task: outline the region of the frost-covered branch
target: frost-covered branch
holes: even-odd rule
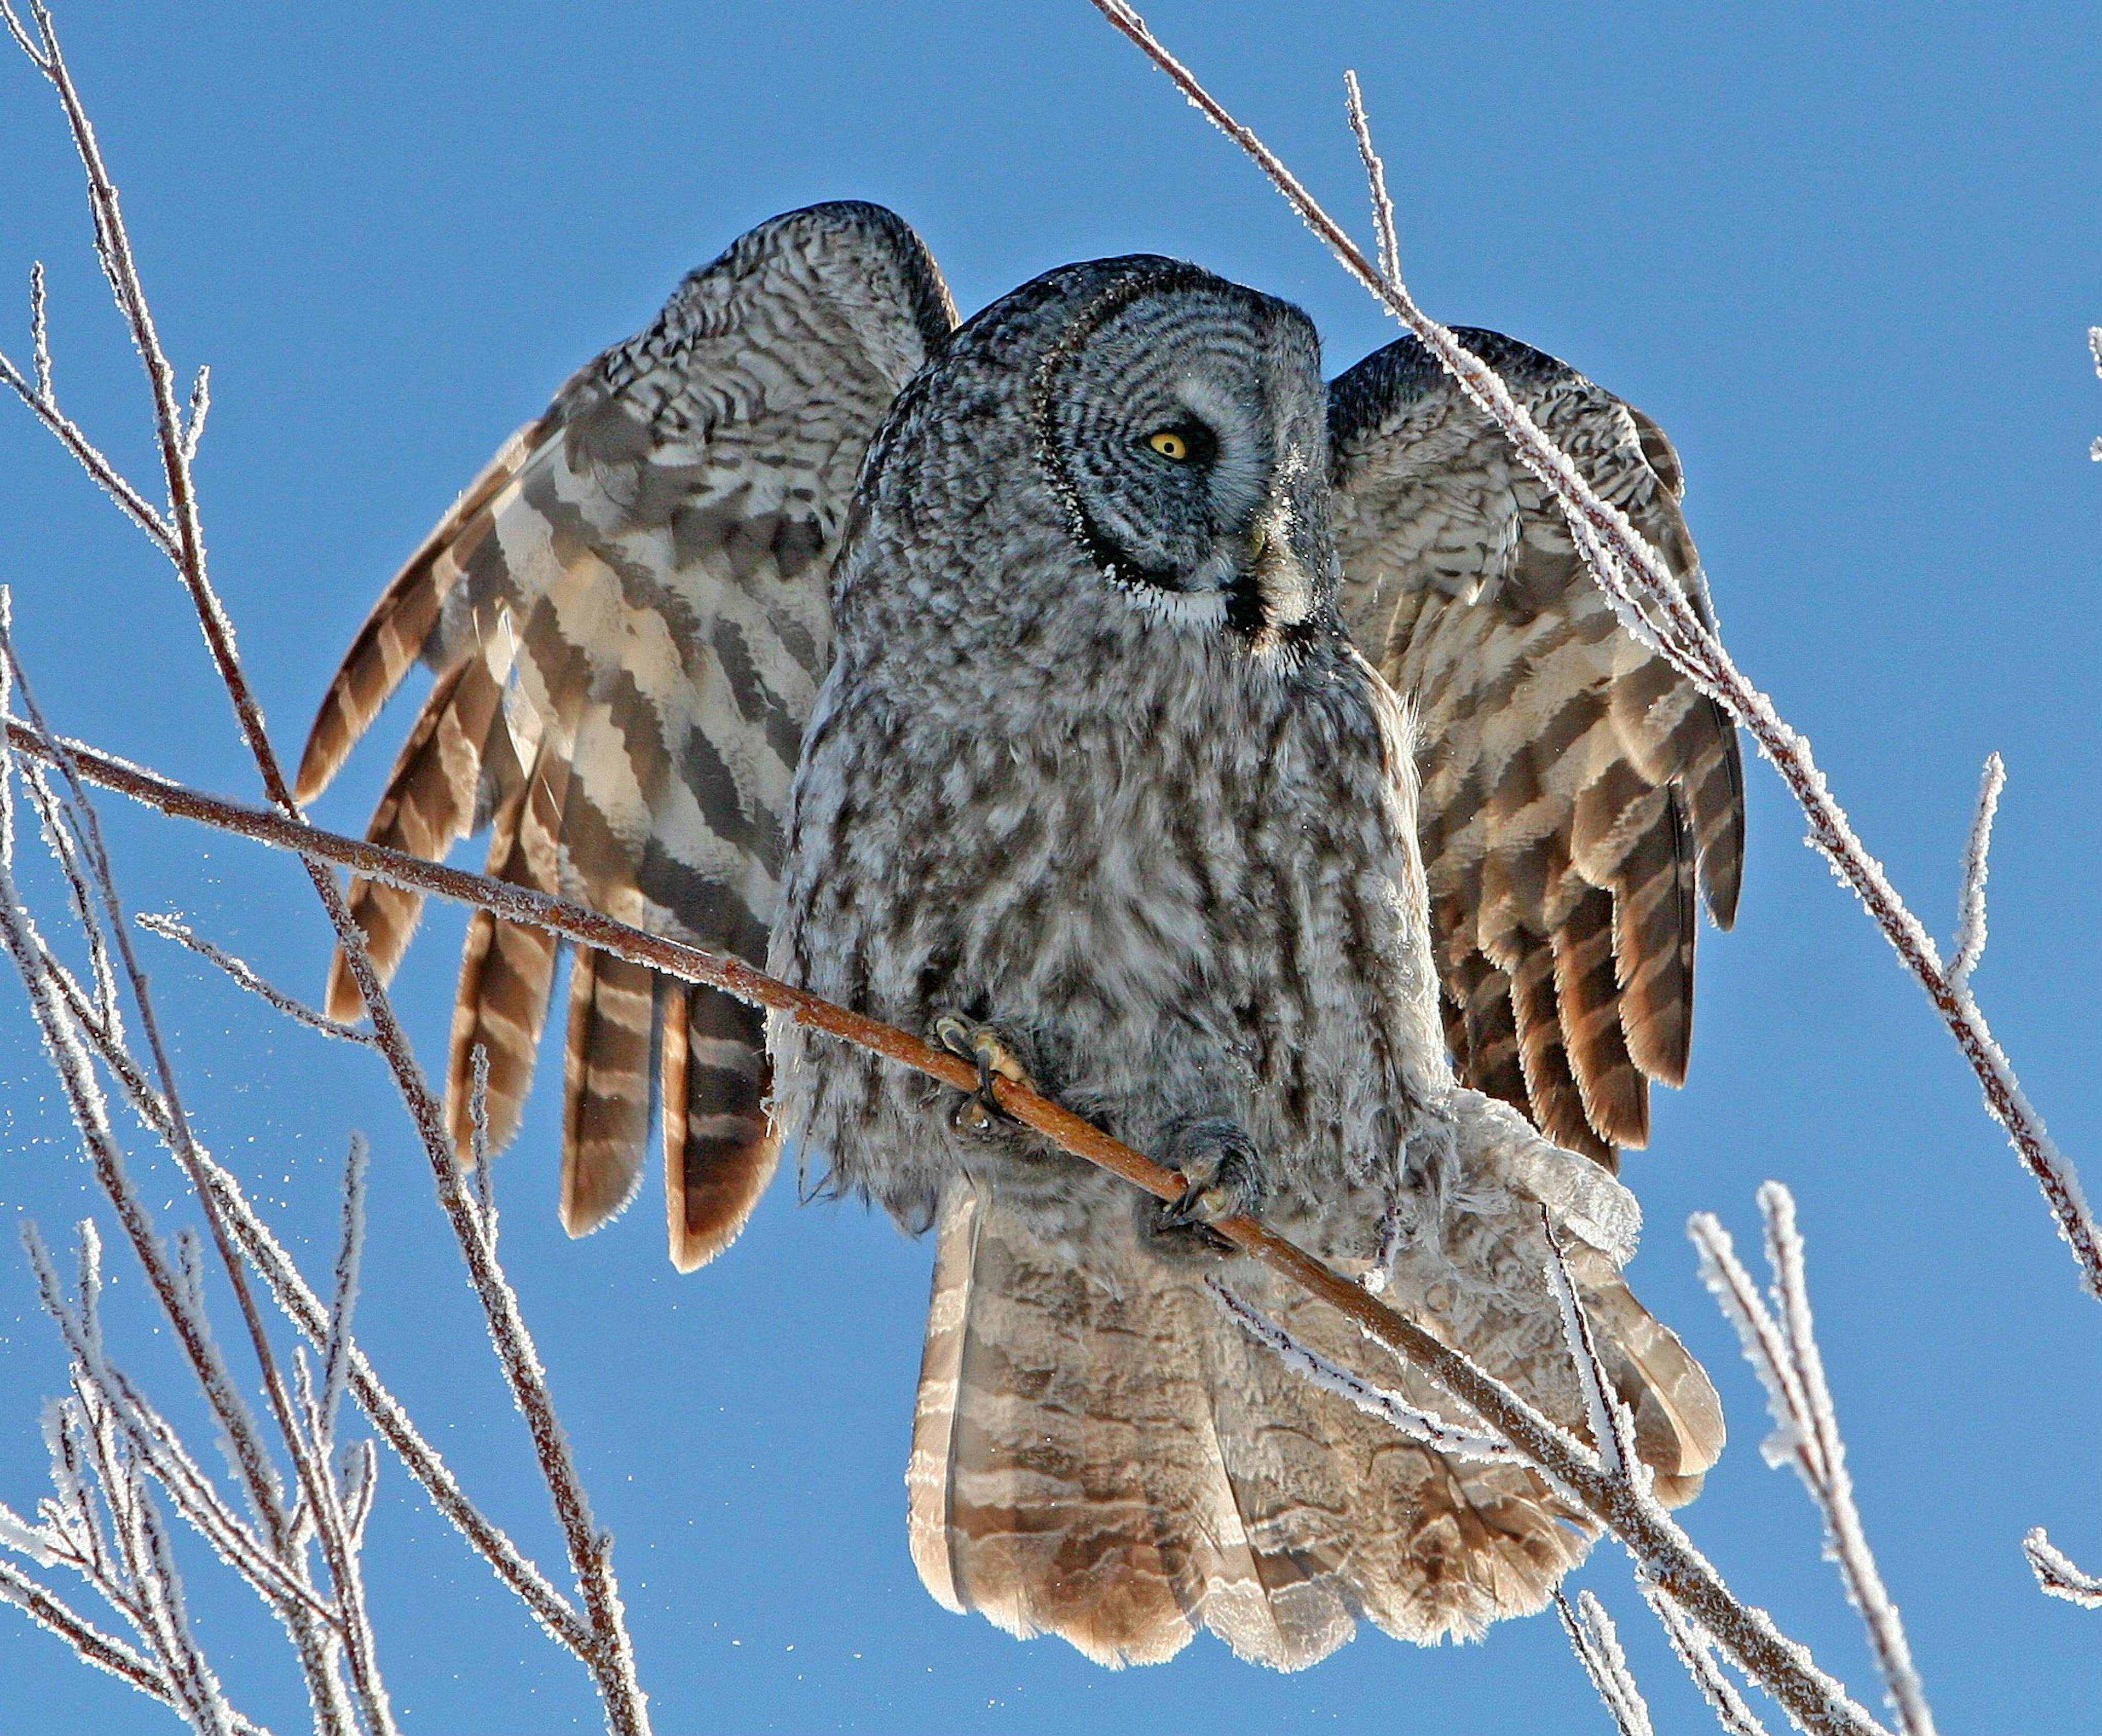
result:
[[[1544,484],[1566,517],[1575,542],[1623,626],[1725,709],[1780,774],[1809,820],[1808,840],[1859,899],[1934,1004],[1980,1081],[1989,1112],[2000,1123],[2040,1189],[2092,1295],[2102,1300],[2102,1234],[2070,1163],[2060,1154],[1966,986],[1952,980],[1934,942],[1855,831],[1815,762],[1807,741],[1780,719],[1767,697],[1743,675],[1685,591],[1624,513],[1598,494],[1568,455],[1545,434],[1497,374],[1417,304],[1396,272],[1378,269],[1260,138],[1234,117],[1151,33],[1125,0],[1089,0],[1114,28],[1139,47],[1194,105],[1248,155],[1342,265],[1416,336],[1471,400],[1508,437],[1519,459]],[[1351,120],[1379,210],[1385,198],[1384,178],[1352,81]]]
[[[166,508],[157,510],[60,410],[51,394],[41,299],[34,316],[33,379],[0,359],[0,375],[156,543],[190,598],[210,653],[273,810],[294,822],[300,817],[237,652],[232,625],[209,577],[193,464],[207,404],[206,381],[201,377],[185,417],[129,241],[117,193],[43,0],[29,0],[32,30],[1,0],[11,34],[56,94],[86,175],[96,254],[146,373]],[[517,1298],[497,1264],[459,1167],[440,1106],[379,981],[342,888],[325,865],[309,860],[306,869],[367,1010],[374,1045],[385,1059],[425,1152],[442,1206],[466,1263],[511,1393],[526,1421],[576,1578],[585,1622],[579,1654],[593,1675],[615,1736],[642,1736],[649,1726],[606,1536],[597,1529]],[[318,1515],[325,1501],[290,1419],[291,1399],[271,1369],[237,1264],[228,1275],[265,1360],[265,1388],[293,1449],[309,1511]],[[177,1132],[177,1149],[224,1257],[233,1258],[215,1198],[200,1171],[172,1083],[162,1066],[157,1087]],[[333,1554],[338,1542],[323,1524],[322,1543]]]
[[[1776,1428],[1761,1446],[1769,1465],[1792,1464],[1824,1520],[1829,1551],[1838,1567],[1847,1596],[1860,1614],[1903,1736],[1932,1736],[1934,1725],[1896,1608],[1887,1594],[1861,1526],[1834,1411],[1814,1335],[1804,1271],[1803,1244],[1796,1227],[1793,1197],[1781,1183],[1767,1182],[1758,1194],[1766,1229],[1766,1251],[1773,1279],[1771,1311],[1735,1252],[1731,1238],[1710,1213],[1695,1214],[1687,1228],[1700,1256],[1702,1278],[1739,1335],[1745,1354],[1765,1388]]]
[[[1463,1356],[1341,1275],[1250,1220],[1237,1219],[1214,1227],[1240,1249],[1340,1312],[1369,1336],[1437,1381],[1621,1541],[1640,1566],[1712,1633],[1736,1663],[1812,1730],[1870,1736],[1881,1728],[1761,1611],[1739,1601],[1655,1501],[1601,1471],[1595,1455]],[[969,1063],[912,1035],[783,983],[729,955],[712,954],[555,897],[317,828],[180,786],[135,764],[69,741],[64,750],[86,777],[165,812],[214,826],[384,883],[459,901],[690,982],[717,987],[751,1004],[765,1007],[963,1091],[978,1088],[977,1070]],[[1063,1149],[1167,1201],[1182,1192],[1182,1180],[1057,1105],[1005,1080],[992,1086],[1000,1108]],[[35,737],[8,723],[7,737],[27,752],[40,751]]]
[[[2102,326],[2094,326],[2088,330],[2088,348],[2098,377],[2102,377]],[[2102,436],[2098,436],[2091,445],[2090,458],[2102,463]]]
[[[1654,1585],[1639,1580],[1639,1588],[1661,1623],[1674,1650],[1710,1708],[1726,1736],[1767,1736],[1765,1729],[1725,1672],[1715,1654],[1714,1641],[1665,1592]]]
[[[1958,903],[1958,925],[1947,976],[1952,986],[1959,994],[1967,992],[1968,978],[1982,956],[1986,941],[1986,881],[1992,830],[2005,780],[2004,765],[1996,751],[1985,760],[1973,820],[1962,860]]]
[[[1589,1589],[1581,1592],[1574,1608],[1559,1588],[1554,1594],[1554,1604],[1572,1648],[1613,1719],[1620,1736],[1654,1736],[1647,1706],[1629,1668],[1614,1623],[1599,1601]]]
[[[2022,1547],[2040,1588],[2045,1593],[2087,1608],[2102,1607],[2102,1577],[2083,1571],[2051,1542],[2044,1529],[2037,1526],[2024,1536]]]
[[[198,935],[172,914],[145,913],[135,919],[139,928],[180,943],[216,966],[241,987],[255,994],[286,1016],[329,1036],[370,1047],[375,1043],[371,1034],[354,1025],[328,1017],[269,983],[243,960]]]
[[[1528,1462],[1506,1442],[1457,1427],[1411,1403],[1399,1395],[1377,1386],[1305,1344],[1216,1278],[1206,1282],[1230,1316],[1256,1341],[1271,1351],[1285,1366],[1316,1387],[1335,1394],[1412,1440],[1448,1456],[1478,1462],[1523,1464]]]

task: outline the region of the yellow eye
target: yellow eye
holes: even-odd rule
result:
[[[1190,454],[1189,443],[1183,435],[1170,430],[1160,430],[1148,436],[1146,443],[1152,450],[1165,458],[1179,463],[1186,459]]]

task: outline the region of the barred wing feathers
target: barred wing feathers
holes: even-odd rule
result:
[[[491,875],[565,895],[635,924],[763,963],[800,732],[830,658],[829,574],[864,450],[898,388],[946,339],[955,314],[940,276],[913,232],[880,206],[835,202],[771,219],[683,281],[653,325],[579,370],[541,418],[514,435],[390,585],[348,653],[309,733],[297,786],[303,800],[324,788],[415,660],[431,665],[437,679],[395,763],[368,835],[430,858],[486,826]],[[687,1269],[728,1245],[774,1168],[761,1025],[753,1009],[605,955],[583,954],[571,969],[565,1056],[561,1221],[580,1235],[624,1207],[639,1184],[654,1102],[662,1126],[672,1257]],[[448,1114],[464,1153],[472,1050],[487,1049],[492,1142],[517,1130],[552,991],[557,950],[549,937],[477,914],[464,949],[450,1044]],[[420,910],[415,895],[360,882],[353,904],[383,972],[398,964]],[[338,959],[328,1001],[339,1017],[361,1010],[357,990]]]
[[[1720,709],[1624,631],[1578,557],[1560,514],[1503,439],[1412,337],[1369,356],[1331,385],[1330,414],[1344,609],[1362,649],[1416,709],[1424,751],[1419,817],[1449,1044],[1463,1080],[1525,1109],[1553,1140],[1604,1161],[1647,1140],[1649,1081],[1683,1082],[1691,1032],[1697,884],[1718,928],[1734,919],[1744,848],[1741,767],[1734,733]],[[1550,356],[1500,334],[1462,329],[1461,340],[1496,369],[1604,495],[1630,516],[1705,613],[1706,587],[1678,504],[1683,485],[1677,455],[1656,423]]]

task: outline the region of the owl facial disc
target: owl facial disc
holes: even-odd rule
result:
[[[1042,457],[1069,510],[1075,538],[1124,601],[1170,623],[1253,636],[1306,622],[1336,584],[1327,517],[1325,398],[1314,331],[1297,309],[1191,267],[1169,266],[1125,277],[1079,312],[1040,375],[1035,406]]]

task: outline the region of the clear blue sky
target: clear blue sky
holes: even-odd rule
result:
[[[1807,733],[1848,805],[1929,926],[1945,932],[1978,766],[1997,747],[2011,780],[1991,878],[1993,940],[1977,986],[2026,1083],[2065,1147],[2102,1189],[2096,829],[2101,408],[2085,328],[2102,318],[2101,73],[2092,9],[2075,6],[1154,3],[1152,23],[1352,222],[1363,222],[1339,74],[1355,65],[1382,141],[1412,286],[1434,312],[1517,334],[1649,410],[1678,443],[1690,512],[1741,662]],[[215,567],[282,750],[290,753],[376,587],[499,441],[571,368],[649,316],[684,270],[776,210],[856,196],[893,204],[925,235],[967,312],[1048,266],[1146,249],[1200,261],[1301,303],[1341,369],[1392,334],[1252,170],[1079,0],[967,8],[924,3],[65,7],[61,21],[178,365],[214,365],[202,482]],[[1918,990],[1802,844],[1800,821],[1764,767],[1753,768],[1749,861],[1736,931],[1705,938],[1692,1080],[1626,1171],[1645,1201],[1639,1287],[1714,1369],[1730,1410],[1729,1454],[1687,1518],[1743,1593],[1874,1701],[1855,1624],[1794,1480],[1759,1461],[1763,1413],[1679,1233],[1707,1207],[1749,1238],[1768,1176],[1797,1191],[1831,1375],[1870,1532],[1947,1731],[2092,1730],[2100,1676],[2098,1617],[2045,1601],[2016,1544],[2036,1522],[2101,1567],[2102,1330],[1976,1090]],[[1557,1629],[1544,1620],[1425,1653],[1362,1636],[1328,1663],[1280,1678],[1242,1666],[1208,1639],[1167,1667],[1115,1675],[939,1610],[908,1562],[901,1482],[929,1252],[854,1207],[797,1207],[787,1185],[728,1258],[679,1278],[645,1203],[604,1233],[569,1244],[552,1224],[554,1098],[537,1094],[527,1132],[501,1164],[506,1247],[619,1563],[659,1729],[1036,1732],[1333,1728],[1491,1734],[1608,1729]],[[375,1235],[361,1339],[490,1509],[552,1566],[543,1497],[388,1087],[372,1059],[276,1023],[178,954],[149,954],[207,1139],[323,1267],[347,1132],[375,1134]],[[0,572],[44,699],[61,728],[176,774],[240,795],[255,790],[195,631],[166,573],[18,410],[0,404]],[[388,1464],[370,1550],[381,1650],[411,1730],[591,1729],[583,1676]],[[136,371],[88,254],[77,175],[51,101],[21,64],[0,56],[0,282],[48,261],[60,384],[76,413],[142,476],[149,472]],[[184,910],[281,982],[317,992],[324,929],[298,870],[258,849],[109,808],[125,892],[135,907]],[[95,1202],[13,990],[0,985],[0,1216],[36,1214],[49,1235]],[[0,1731],[132,1731],[166,1716],[0,1610]],[[10,1238],[0,1245],[0,1497],[28,1505],[42,1485],[35,1418],[62,1362]],[[201,1561],[195,1609],[245,1704],[282,1731],[304,1725],[274,1628]],[[1621,1618],[1661,1729],[1703,1717],[1607,1546],[1581,1574]],[[441,1062],[460,919],[441,915],[414,950],[400,994],[428,1061]],[[118,1344],[163,1391],[180,1394],[126,1272],[114,1295]],[[317,813],[354,829],[392,745],[375,742]],[[0,295],[0,334],[25,346],[22,302]]]

